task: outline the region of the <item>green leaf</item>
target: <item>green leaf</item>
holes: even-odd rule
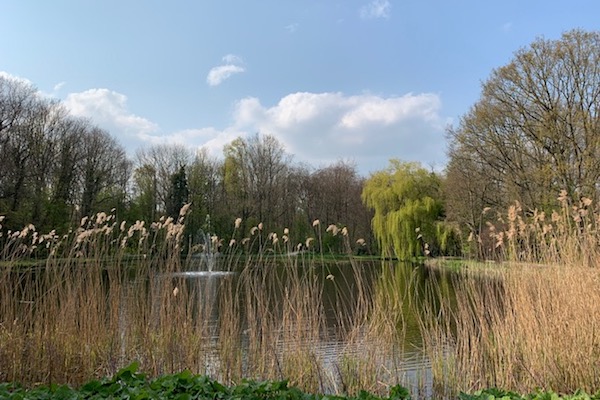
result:
[[[400,385],[396,385],[390,388],[389,400],[410,400],[411,398],[409,391],[407,388]]]

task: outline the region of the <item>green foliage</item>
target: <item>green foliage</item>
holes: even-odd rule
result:
[[[587,32],[577,29],[565,33],[557,40],[538,38],[530,45],[517,51],[509,64],[493,70],[488,79],[483,83],[481,97],[459,121],[457,126],[449,129],[449,160],[447,169],[448,189],[448,214],[462,224],[466,224],[470,232],[479,233],[480,213],[486,206],[504,210],[516,199],[528,210],[546,210],[557,206],[556,197],[560,190],[566,190],[568,196],[575,199],[587,197],[597,202],[599,193],[597,183],[600,178],[600,136],[598,132],[600,122],[597,104],[600,93],[600,71],[597,67],[600,56],[600,31]]]
[[[473,394],[462,393],[458,396],[460,400],[600,400],[600,393],[593,395],[589,395],[582,391],[577,391],[573,394],[567,395],[561,395],[552,391],[540,391],[525,395],[521,395],[517,393],[494,388],[474,392]]]
[[[402,260],[423,255],[428,247],[436,243],[437,224],[440,220],[443,212],[440,189],[440,179],[436,174],[421,167],[419,163],[403,162],[396,160],[391,160],[390,165],[386,170],[375,173],[366,181],[362,196],[363,200],[368,207],[374,210],[374,216],[372,222],[373,231],[379,243],[382,253],[387,256],[394,255]]]
[[[352,399],[369,400],[386,400],[363,390],[355,397],[313,394],[305,393],[295,387],[289,387],[287,381],[269,381],[259,382],[248,380],[244,380],[236,386],[228,387],[203,375],[195,375],[188,371],[184,371],[176,374],[162,376],[149,381],[144,374],[138,372],[139,364],[133,363],[119,371],[114,377],[91,381],[85,384],[78,389],[74,389],[66,385],[58,385],[42,386],[31,389],[27,389],[12,383],[0,383],[0,398],[16,400],[27,399],[33,400],[52,399],[141,399],[175,399],[180,400],[203,399],[233,399],[237,400],[258,399],[323,400],[327,399],[336,400]],[[389,400],[411,399],[407,389],[401,386],[394,386],[390,390]]]
[[[122,369],[113,377],[100,380],[92,380],[77,389],[64,385],[41,386],[29,389],[14,383],[0,383],[0,399],[23,400],[62,399],[66,400],[93,399],[172,399],[182,400],[203,399],[235,400],[266,399],[311,400],[407,400],[411,398],[409,391],[403,386],[397,385],[390,388],[389,397],[380,397],[369,392],[362,390],[355,396],[326,395],[306,393],[295,387],[289,387],[287,381],[261,381],[244,380],[237,385],[229,387],[202,375],[195,375],[187,370],[176,374],[166,375],[150,380],[143,374],[138,372],[139,364],[134,363]],[[491,388],[471,393],[459,393],[459,400],[600,400],[600,394],[589,395],[581,390],[569,395],[561,395],[551,391],[541,391],[524,395],[495,388]]]
[[[137,193],[131,206],[133,212],[131,213],[136,216],[133,220],[155,221],[156,217],[157,201],[157,173],[156,168],[148,164],[144,164],[135,169],[133,176],[133,181],[137,191]]]
[[[182,164],[179,169],[179,171],[172,175],[170,179],[171,181],[167,206],[167,214],[175,219],[179,217],[179,211],[188,200],[189,192],[185,168]]]

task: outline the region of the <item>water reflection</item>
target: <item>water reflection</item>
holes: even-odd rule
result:
[[[292,347],[305,347],[320,360],[329,375],[336,375],[347,360],[363,358],[368,351],[392,377],[412,390],[429,392],[432,385],[429,361],[424,353],[421,334],[420,313],[426,310],[435,312],[439,307],[439,296],[433,295],[433,290],[444,292],[444,296],[454,297],[450,276],[439,271],[408,263],[374,261],[355,264],[348,263],[316,264],[306,267],[275,264],[248,266],[236,271],[183,271],[168,275],[173,286],[187,293],[189,298],[195,299],[192,306],[198,318],[208,318],[205,322],[211,333],[210,339],[215,353],[208,358],[213,365],[206,370],[215,373],[219,370],[219,330],[224,318],[231,318],[231,302],[235,303],[234,309],[242,324],[239,328],[240,340],[246,352],[257,333],[252,330],[259,329],[255,323],[256,305],[250,304],[255,301],[266,301],[268,310],[275,315],[285,315],[285,305],[289,300],[293,282],[309,282],[315,290],[307,291],[306,295],[321,296],[317,300],[322,310],[323,320],[322,328],[315,339],[310,332],[289,334],[281,325],[279,335],[274,336],[274,349],[282,357]],[[381,335],[366,322],[380,317],[397,330],[392,337],[398,342],[383,344]],[[225,303],[229,314],[223,316],[220,311]]]
[[[414,387],[430,387],[431,376],[428,362],[423,353],[420,313],[439,310],[440,296],[453,298],[453,280],[446,274],[417,265],[379,261],[346,263],[318,262],[312,255],[306,263],[265,259],[243,265],[214,265],[211,272],[204,263],[199,270],[192,262],[183,271],[178,260],[169,259],[135,260],[127,264],[108,261],[104,264],[68,265],[60,269],[23,269],[5,272],[5,290],[11,290],[11,309],[5,302],[2,306],[3,318],[12,325],[24,320],[20,335],[48,331],[38,326],[40,320],[56,330],[57,349],[66,347],[60,341],[68,333],[76,348],[101,362],[109,372],[136,359],[157,375],[187,368],[226,382],[239,381],[240,377],[275,379],[288,377],[287,373],[301,375],[305,368],[314,368],[318,377],[316,391],[337,392],[354,377],[374,371],[371,382],[400,383]],[[178,272],[165,273],[168,268]]]

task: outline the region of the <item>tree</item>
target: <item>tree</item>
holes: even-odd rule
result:
[[[58,228],[68,221],[68,206],[63,206],[68,200],[68,190],[73,181],[64,182],[73,175],[74,163],[63,168],[66,138],[72,135],[72,119],[58,102],[41,97],[30,83],[13,78],[0,77],[0,171],[0,213],[8,215],[8,226],[15,230],[33,221],[39,229]]]
[[[309,227],[316,218],[328,226],[332,224],[346,227],[351,238],[369,240],[370,236],[370,222],[372,214],[362,202],[361,195],[365,179],[357,175],[356,166],[347,162],[339,161],[328,166],[318,169],[307,176],[304,181],[304,192],[302,197],[302,204]],[[330,243],[325,243],[332,251],[339,252],[345,251],[340,238]],[[332,246],[337,241],[340,245]]]
[[[132,205],[134,209],[135,219],[146,221],[156,221],[156,214],[158,205],[157,196],[157,172],[155,167],[150,164],[143,164],[134,169],[133,177],[134,195]]]
[[[566,33],[558,40],[538,39],[527,48],[519,50],[509,64],[494,71],[483,85],[481,98],[460,121],[457,128],[448,130],[451,146],[449,167],[447,173],[449,185],[477,183],[464,192],[458,190],[450,191],[448,200],[452,215],[479,214],[482,210],[466,210],[470,207],[496,207],[502,209],[517,199],[526,210],[551,208],[556,205],[556,198],[560,190],[566,190],[570,198],[577,199],[584,196],[597,200],[600,175],[600,33],[575,30]],[[476,218],[469,218],[470,229],[475,230]],[[463,202],[466,196],[474,198],[477,202]],[[475,180],[465,181],[475,175]]]
[[[221,162],[210,156],[205,148],[201,148],[196,153],[193,161],[188,170],[188,180],[189,194],[188,199],[192,206],[186,217],[186,229],[198,240],[198,234],[206,232],[215,232],[213,228],[218,227],[219,231],[228,232],[231,226],[232,220],[232,216],[224,205],[222,185],[222,175],[223,167]],[[213,226],[208,226],[208,222]],[[223,227],[221,230],[221,223]]]
[[[418,163],[402,162],[398,160],[391,160],[388,169],[372,174],[365,184],[362,194],[366,206],[374,210],[372,225],[373,232],[379,243],[381,252],[385,256],[394,256],[405,260],[426,253],[426,248],[435,249],[440,247],[438,238],[448,233],[440,230],[438,224],[443,218],[443,205],[441,199],[441,185],[439,177],[434,173],[422,168]]]
[[[171,176],[171,185],[170,187],[167,205],[167,215],[171,216],[173,219],[177,220],[180,210],[188,201],[189,192],[185,168],[185,166],[181,165],[178,171]]]
[[[36,144],[35,127],[39,122],[39,115],[47,109],[47,103],[39,99],[36,88],[26,82],[14,78],[0,77],[0,171],[0,211],[8,216],[8,221],[4,224],[18,230],[24,223],[30,223],[32,202],[26,201],[31,198],[33,187],[32,174],[38,174],[45,171],[33,171],[31,167],[34,160],[34,149]],[[46,143],[40,143],[41,147]]]
[[[163,145],[154,145],[144,149],[140,149],[136,155],[136,168],[140,173],[144,172],[145,176],[142,180],[142,186],[135,186],[136,197],[141,196],[147,200],[151,198],[156,202],[154,211],[162,215],[167,212],[172,184],[171,179],[174,174],[178,173],[180,167],[190,165],[192,158],[192,152],[186,146],[178,144]],[[143,219],[154,219],[154,212],[150,215],[143,215]],[[149,179],[153,180],[151,183]]]
[[[126,187],[130,172],[130,163],[123,148],[108,132],[96,127],[87,130],[81,143],[81,157],[79,162],[80,196],[80,211],[82,216],[88,216],[96,212],[108,210],[115,208],[123,203],[126,191]]]
[[[242,232],[247,229],[248,219],[252,219],[251,223],[263,222],[265,226],[272,227],[289,223],[289,221],[283,221],[282,217],[286,214],[286,203],[289,199],[285,196],[290,169],[288,168],[291,158],[277,139],[273,136],[256,134],[248,139],[238,138],[233,141],[224,148],[225,161],[223,167],[224,188],[231,211],[243,219]]]
[[[72,118],[59,102],[45,98],[29,83],[15,78],[0,77],[0,215],[7,215],[7,220],[3,225],[10,230],[19,229],[26,224],[33,223],[41,230],[66,229],[72,221],[73,212],[79,206],[83,214],[88,215],[102,208],[107,209],[124,205],[127,182],[129,178],[129,163],[124,151],[108,133],[97,128],[88,121]]]
[[[57,129],[57,139],[54,156],[52,172],[52,179],[50,185],[50,195],[45,206],[47,210],[47,224],[50,229],[62,228],[66,229],[70,222],[70,218],[73,211],[73,206],[76,201],[76,186],[78,178],[77,168],[80,162],[82,145],[81,142],[85,137],[86,133],[90,128],[90,123],[85,120],[72,118],[67,116],[61,120]]]

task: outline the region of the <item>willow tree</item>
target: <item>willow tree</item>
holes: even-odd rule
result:
[[[421,167],[419,163],[391,160],[390,165],[387,169],[372,174],[365,184],[362,194],[362,198],[366,206],[374,211],[372,222],[373,232],[384,256],[395,256],[401,259],[409,259],[413,257],[423,255],[426,249],[438,247],[439,228],[438,223],[442,217],[443,209],[441,198],[440,179],[436,174]]]

